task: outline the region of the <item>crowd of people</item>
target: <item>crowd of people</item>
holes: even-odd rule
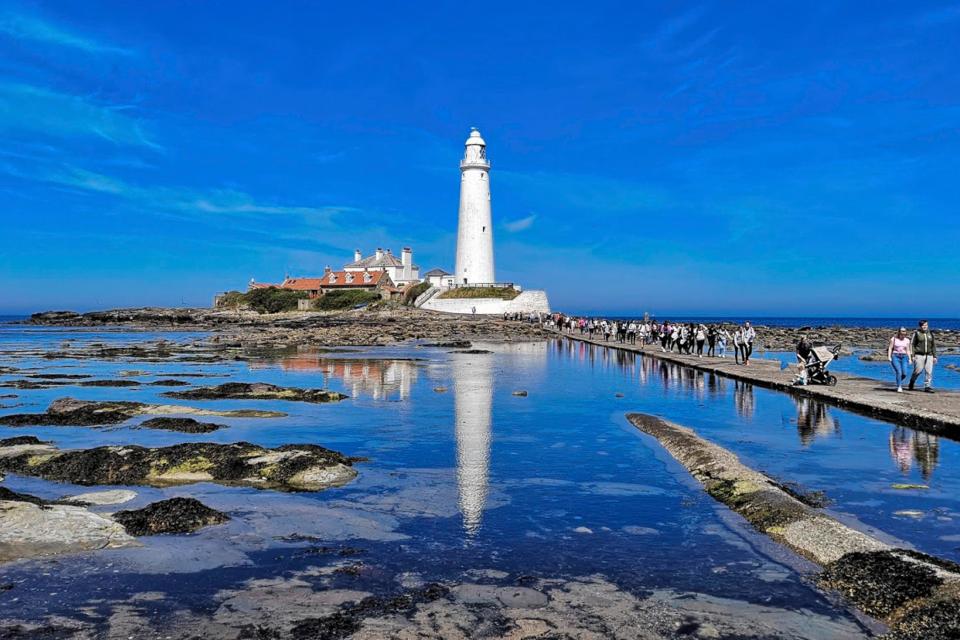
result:
[[[613,341],[623,344],[659,347],[662,352],[673,352],[690,355],[726,358],[731,350],[736,363],[749,365],[757,335],[749,320],[738,326],[719,324],[661,322],[654,320],[611,320],[600,318],[566,316],[558,313],[551,316],[550,323],[562,332],[575,333],[595,339],[602,339],[607,342]]]

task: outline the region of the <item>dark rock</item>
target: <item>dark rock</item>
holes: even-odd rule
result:
[[[166,447],[152,448],[137,446],[106,446],[81,450],[45,452],[39,455],[27,453],[17,456],[0,458],[0,470],[33,477],[88,486],[99,485],[134,485],[165,486],[205,481],[290,491],[311,491],[344,484],[357,476],[350,466],[361,459],[347,457],[337,452],[312,444],[292,444],[270,449],[243,442],[231,444],[207,443],[184,443]]]
[[[446,587],[434,583],[422,588],[388,598],[372,596],[364,599],[358,603],[345,606],[342,610],[328,616],[300,620],[291,630],[290,637],[296,640],[337,640],[348,637],[360,629],[364,618],[410,613],[418,604],[431,602],[447,596],[449,591]]]
[[[187,386],[191,383],[184,381],[173,379],[161,379],[149,383],[149,386]]]
[[[960,636],[960,600],[953,597],[933,600],[911,608],[897,620],[890,634],[883,636],[884,640],[957,640]]]
[[[809,506],[816,508],[823,508],[832,504],[832,500],[822,491],[818,490],[812,490],[796,482],[777,482],[776,484],[787,493],[801,502]]]
[[[452,351],[449,353],[462,354],[489,354],[493,353],[492,351],[479,349],[470,349],[468,350],[458,350]]]
[[[23,445],[40,445],[45,443],[34,436],[19,436],[0,440],[0,447],[5,447]]]
[[[529,393],[525,390],[517,390],[512,392],[512,395],[518,397],[527,397]]]
[[[858,608],[871,615],[886,619],[892,613],[912,600],[931,596],[936,588],[944,583],[931,568],[915,562],[905,560],[894,551],[851,552],[826,566],[817,579],[823,587],[838,591],[851,600]]]
[[[226,383],[211,387],[201,387],[185,391],[173,392],[167,392],[162,395],[180,399],[210,400],[215,399],[265,399],[298,401],[316,403],[322,403],[342,400],[349,397],[336,392],[319,389],[309,389],[287,388],[265,383]]]
[[[123,526],[130,535],[141,536],[164,534],[181,534],[190,533],[204,527],[221,524],[231,520],[227,515],[204,505],[194,498],[177,497],[153,503],[141,509],[120,511],[114,514],[113,518]]]
[[[137,414],[146,405],[136,402],[99,402],[79,400],[71,398],[61,398],[51,403],[46,412],[37,414],[13,414],[0,416],[0,424],[11,426],[35,426],[39,425],[60,426],[92,426],[118,424]]]
[[[191,418],[181,418],[160,417],[147,420],[137,426],[144,428],[183,432],[184,433],[209,433],[226,427],[226,425],[211,423],[200,422]]]
[[[472,342],[465,340],[453,340],[455,341],[428,343],[422,346],[429,347],[456,349],[468,349],[472,347]]]
[[[139,386],[141,383],[135,380],[89,380],[79,383],[80,386],[89,387],[132,387]]]
[[[31,495],[15,492],[5,487],[0,486],[0,501],[5,501],[26,502],[38,505],[47,504],[44,500]]]

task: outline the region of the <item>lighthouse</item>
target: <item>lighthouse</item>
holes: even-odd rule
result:
[[[457,285],[487,284],[496,282],[494,270],[493,237],[489,180],[490,164],[486,156],[486,144],[477,128],[473,128],[466,142],[464,156],[460,163],[461,177],[457,247],[456,254],[455,281]]]

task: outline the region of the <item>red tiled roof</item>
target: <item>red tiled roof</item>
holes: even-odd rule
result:
[[[359,272],[333,271],[326,274],[321,278],[317,279],[323,288],[336,287],[368,287],[378,285],[382,279],[386,278],[386,271],[379,271]],[[369,281],[364,278],[365,275],[370,275]],[[348,276],[353,281],[347,282]],[[330,276],[334,276],[332,280]]]
[[[315,291],[321,289],[321,278],[287,278],[280,286],[281,288],[299,291]]]
[[[386,282],[390,282],[385,271],[372,271],[366,272],[370,279],[364,279],[365,272],[332,271],[321,277],[309,277],[287,278],[280,284],[250,283],[249,289],[259,289],[275,287],[289,290],[314,292],[326,288],[372,287],[377,285],[386,277]],[[331,281],[330,275],[335,276]]]

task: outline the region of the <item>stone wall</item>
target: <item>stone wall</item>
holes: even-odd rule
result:
[[[477,314],[500,315],[506,312],[533,312],[550,313],[550,307],[546,292],[542,290],[523,291],[519,296],[511,300],[505,300],[496,298],[446,299],[435,296],[427,301],[421,308],[449,313],[470,314],[475,306]]]

